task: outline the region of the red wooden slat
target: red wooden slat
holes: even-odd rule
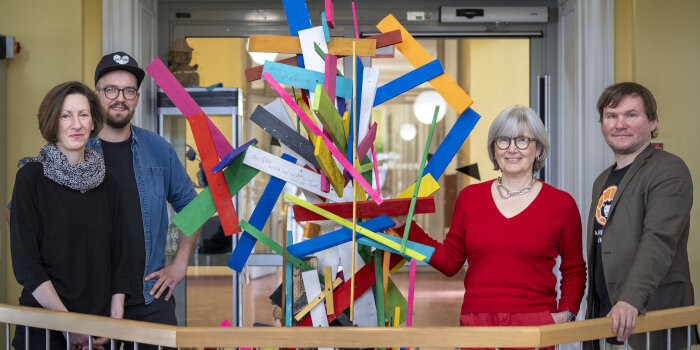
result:
[[[375,217],[383,215],[407,215],[410,207],[411,198],[402,198],[398,199],[392,199],[384,200],[382,204],[378,205],[373,200],[365,201],[357,201],[357,217],[364,218]],[[334,214],[347,219],[352,218],[352,202],[344,202],[340,203],[332,203],[318,204],[317,206]],[[414,214],[425,213],[435,213],[435,207],[434,197],[418,197],[416,204]],[[296,221],[303,221],[326,220],[327,219],[309,210],[297,205],[293,206]]]

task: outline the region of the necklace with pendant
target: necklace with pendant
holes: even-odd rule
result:
[[[534,174],[533,174],[531,182],[525,187],[518,190],[512,191],[506,188],[502,183],[502,177],[499,176],[497,182],[497,190],[499,194],[502,199],[507,199],[513,196],[522,195],[527,193],[531,191],[536,181]]]

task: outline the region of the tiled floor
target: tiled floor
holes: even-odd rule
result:
[[[464,271],[453,277],[449,278],[429,268],[419,268],[416,277],[416,285],[414,293],[414,313],[413,320],[414,326],[457,326],[459,313],[464,291],[463,283]],[[232,318],[231,297],[232,286],[230,276],[187,276],[187,326],[218,326],[223,320]],[[279,326],[280,322],[273,318],[273,308],[268,297],[281,282],[280,273],[252,280],[244,288],[244,326],[251,326],[255,323],[259,323]],[[407,297],[409,270],[405,268],[390,277]]]

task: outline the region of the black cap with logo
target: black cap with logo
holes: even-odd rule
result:
[[[145,73],[138,65],[135,59],[126,53],[120,51],[104,55],[98,64],[95,73],[95,84],[97,84],[98,80],[104,75],[112,71],[121,70],[132,73],[137,78],[137,86],[140,86],[144,78]]]

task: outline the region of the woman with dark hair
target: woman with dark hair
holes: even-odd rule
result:
[[[39,130],[48,143],[40,151],[37,157],[24,158],[19,161],[13,194],[10,227],[13,271],[17,280],[23,287],[19,300],[19,305],[121,318],[126,290],[125,263],[122,240],[126,236],[121,229],[124,218],[120,216],[121,197],[117,191],[116,178],[105,170],[104,162],[97,152],[85,146],[89,137],[97,135],[102,128],[104,113],[97,97],[87,86],[78,82],[66,82],[56,86],[44,97],[38,112]],[[18,325],[13,342],[15,349],[24,349],[27,341],[31,349],[45,349],[47,345],[56,348],[66,348],[66,335],[52,330],[48,340],[43,329],[29,328],[29,339],[25,339],[25,327]],[[69,341],[72,348],[88,348],[87,335],[71,334]],[[101,347],[108,339],[94,339],[93,345]]]
[[[450,228],[444,241],[438,243],[413,222],[410,233],[410,239],[436,248],[429,264],[446,275],[453,276],[463,268],[466,260],[469,264],[464,281],[465,290],[460,319],[460,326],[534,326],[572,321],[578,312],[586,280],[586,267],[582,255],[582,232],[580,215],[575,200],[568,194],[536,179],[536,174],[543,166],[549,151],[548,137],[540,119],[531,108],[517,105],[505,109],[494,120],[489,130],[487,150],[495,169],[502,172],[497,179],[469,186],[462,190],[457,200]],[[557,300],[557,279],[553,271],[557,257],[561,257],[559,268],[561,275],[561,297]],[[399,222],[406,219],[394,218]]]

